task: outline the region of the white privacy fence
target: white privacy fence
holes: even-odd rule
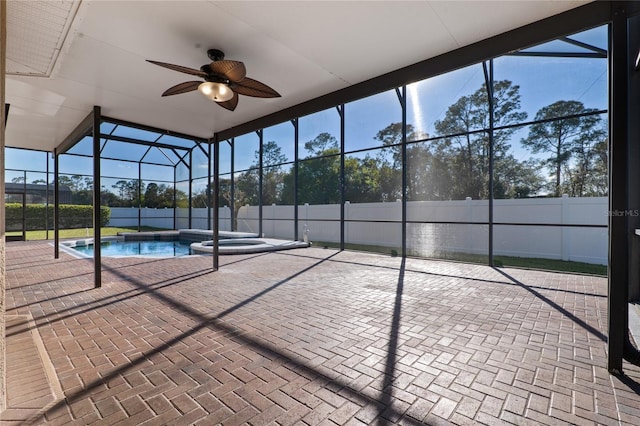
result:
[[[608,201],[607,197],[571,198],[565,196],[560,198],[511,199],[494,201],[494,255],[558,259],[598,264],[607,264],[607,228],[593,225],[607,226]],[[407,202],[407,248],[409,254],[429,257],[449,253],[488,254],[489,227],[485,224],[478,224],[489,220],[488,200],[468,200],[454,201],[423,201]],[[346,203],[345,204],[345,243],[399,249],[402,244],[402,206],[401,202],[379,203]],[[340,205],[299,205],[298,237],[302,239],[306,232],[310,241],[340,243]],[[267,237],[294,239],[294,208],[290,205],[262,206],[262,233]],[[255,206],[243,206],[238,210],[237,231],[259,232],[259,208]],[[173,229],[173,218],[167,219],[172,209],[142,209],[142,225]],[[112,208],[112,218],[110,225],[137,225],[137,209]],[[207,209],[192,209],[192,228],[207,228]],[[230,210],[224,206],[220,211],[220,230],[231,230]],[[177,228],[188,228],[188,209],[177,209]],[[135,212],[126,219],[121,214],[120,209]],[[585,227],[565,225],[590,225]]]
[[[143,208],[111,207],[111,217],[109,222],[109,226],[119,227],[134,226],[138,226],[138,216],[140,213],[140,225],[166,229],[174,229],[174,209],[168,208],[159,209],[151,208]],[[208,222],[208,213],[206,208],[200,208],[196,209],[192,209],[192,228],[205,229],[209,229]],[[175,228],[180,229],[189,228],[188,213],[188,208],[175,208],[176,219]],[[221,230],[226,231],[231,230],[230,211],[228,207],[219,208]]]

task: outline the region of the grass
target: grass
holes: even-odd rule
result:
[[[607,266],[580,262],[540,258],[531,258],[508,256],[494,256],[494,265],[497,267],[507,266],[520,268],[584,274],[602,276],[607,276]],[[488,256],[454,252],[443,252],[433,257],[439,259],[481,264],[488,264]],[[355,244],[345,244],[345,248],[351,250],[374,252],[396,256],[401,252],[401,248]],[[335,248],[339,248],[339,244],[328,242],[312,242],[315,247]]]
[[[79,228],[77,229],[63,229],[59,230],[59,236],[61,239],[72,238],[80,238],[93,237],[93,228]],[[135,227],[126,228],[128,227],[103,227],[101,230],[101,236],[114,236],[121,232],[137,232],[139,228]],[[30,241],[37,240],[43,240],[47,239],[46,231],[43,230],[26,231],[26,240]],[[151,227],[141,227],[140,231],[149,231],[166,230]],[[7,236],[17,235],[21,235],[21,232],[7,232]],[[49,230],[49,239],[54,239],[54,234],[53,230]]]
[[[555,259],[535,258],[531,258],[508,256],[494,256],[494,265],[497,267],[507,266],[527,269],[544,270],[586,274],[603,276],[607,276],[607,266],[573,261],[566,261]],[[443,259],[475,263],[488,264],[488,256],[459,253],[447,253],[442,256]]]

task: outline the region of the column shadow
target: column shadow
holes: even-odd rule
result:
[[[353,388],[348,384],[348,380],[339,376],[333,377],[302,360],[292,356],[281,349],[246,333],[239,333],[237,328],[224,317],[248,305],[270,292],[326,262],[340,253],[336,252],[271,285],[250,297],[226,309],[214,316],[205,315],[182,302],[159,292],[157,288],[153,288],[117,269],[106,269],[137,287],[140,291],[161,301],[176,311],[198,322],[195,326],[129,361],[130,362],[105,373],[101,378],[85,384],[83,388],[70,393],[62,400],[38,414],[34,421],[42,420],[48,413],[54,412],[87,396],[104,384],[143,364],[148,360],[172,347],[178,343],[204,329],[222,332],[242,344],[271,359],[280,359],[294,371],[307,376],[321,378],[330,388],[359,401],[364,404],[370,404],[381,408],[385,415],[399,418],[404,414],[390,407],[394,396],[384,393],[378,397],[368,395],[362,391]],[[391,389],[395,372],[397,345],[400,323],[400,311],[404,275],[402,271],[395,303],[391,329],[391,336],[385,370],[384,389]],[[424,423],[409,417],[403,417],[403,424],[420,425]],[[384,425],[389,422],[384,420]]]

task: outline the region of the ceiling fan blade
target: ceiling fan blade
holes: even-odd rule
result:
[[[246,77],[242,81],[238,82],[230,83],[229,87],[236,92],[243,95],[248,96],[263,98],[269,98],[280,97],[281,95],[273,89],[265,84],[253,79]]]
[[[232,82],[238,82],[244,79],[246,75],[246,69],[244,63],[239,61],[225,60],[213,61],[209,66],[213,73],[222,75],[227,79]]]
[[[200,70],[173,64],[161,62],[150,60],[146,60],[146,61],[156,65],[176,71],[188,74],[202,77],[206,77],[207,75],[206,73]]]
[[[218,102],[217,104],[224,108],[228,110],[233,111],[235,110],[238,103],[239,98],[238,94],[234,92],[234,96],[229,100],[224,102]]]
[[[199,85],[203,82],[199,81],[187,81],[189,82],[184,82],[176,85],[166,90],[162,95],[163,97],[173,95],[180,94],[192,91],[197,90]]]

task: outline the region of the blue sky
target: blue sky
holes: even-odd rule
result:
[[[520,86],[521,110],[527,112],[528,120],[532,120],[539,109],[560,100],[579,100],[588,108],[607,109],[607,59],[601,59],[505,56],[494,60],[494,81],[508,79]],[[484,81],[482,66],[478,64],[412,84],[407,87],[407,120],[417,130],[434,136],[435,132],[434,123],[444,118],[448,107],[462,96],[471,94],[481,87]],[[401,108],[394,90],[347,104],[345,108],[345,146],[347,151],[370,148],[380,145],[374,139],[377,132],[392,123],[401,121]],[[299,142],[300,156],[305,157],[304,143],[315,138],[319,133],[326,132],[338,137],[340,133],[340,118],[336,108],[299,118]],[[48,155],[20,150],[6,149],[6,169],[45,169]],[[294,158],[294,129],[290,121],[264,129],[264,142],[276,141],[289,161]],[[255,162],[254,154],[258,146],[258,136],[254,133],[236,138],[235,170],[242,170]],[[60,156],[60,172],[64,174],[92,174],[92,158]],[[105,160],[102,164],[103,175],[118,176],[128,179],[137,178],[137,165],[133,163],[114,163]],[[599,27],[570,37],[605,49],[607,46],[607,27]],[[152,180],[173,180],[172,171],[168,167],[143,166],[143,177]],[[518,143],[526,135],[526,128],[512,136],[512,153],[522,161],[533,156]],[[556,41],[543,46],[547,50],[585,51],[581,48]],[[221,147],[221,173],[229,173],[229,147],[224,143]],[[147,154],[146,158],[155,162],[168,162],[161,152],[155,150]],[[72,151],[90,154],[90,142],[77,145]],[[134,156],[139,157],[147,147],[129,148]],[[105,156],[112,150],[116,153],[120,147],[106,145]],[[31,173],[27,178],[29,182],[42,177]],[[196,174],[206,173],[206,165],[202,165]],[[15,175],[7,172],[7,182]]]

